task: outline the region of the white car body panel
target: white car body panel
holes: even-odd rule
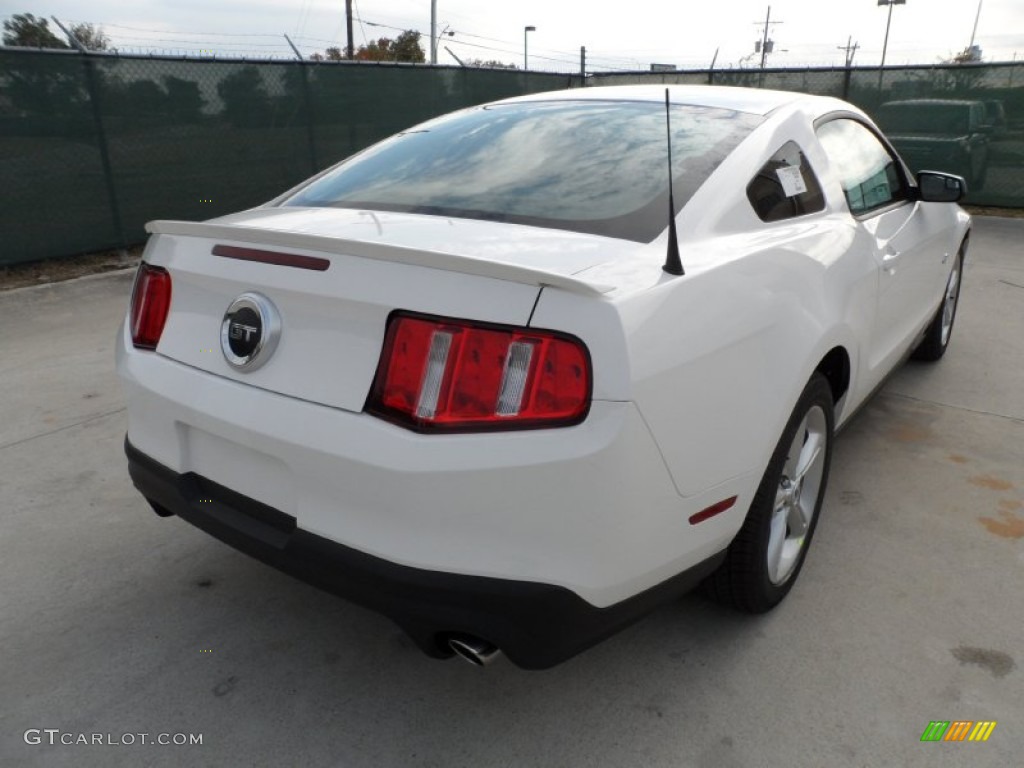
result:
[[[611,287],[566,278],[597,263],[629,255],[619,242],[567,233],[517,226],[506,232],[500,226],[471,221],[373,212],[296,208],[287,209],[258,209],[211,222],[154,221],[147,224],[148,233],[225,239],[274,246],[420,266],[464,274],[474,274],[533,285],[548,285],[590,294],[606,293]],[[532,257],[545,257],[543,269],[532,265]],[[523,242],[521,249],[513,249],[509,235]],[[468,254],[454,253],[453,248]]]
[[[937,203],[907,203],[863,220],[853,218],[814,134],[814,120],[833,112],[862,115],[838,100],[787,93],[704,87],[672,87],[672,101],[742,109],[767,116],[696,192],[676,218],[684,277],[663,273],[667,232],[647,244],[503,223],[351,210],[261,207],[206,223],[154,222],[145,261],[169,269],[174,287],[171,313],[155,353],[134,349],[127,328],[120,330],[117,365],[127,393],[130,444],[177,473],[195,472],[295,517],[300,528],[387,560],[424,569],[562,585],[596,607],[612,606],[724,550],[739,529],[766,465],[803,387],[828,353],[840,347],[849,362],[849,388],[836,404],[836,424],[843,423],[908,352],[938,308],[952,261],[968,231],[969,217]],[[593,364],[593,403],[585,422],[568,428],[480,434],[420,435],[361,412],[379,359],[387,317],[394,309],[565,332],[585,342]],[[825,189],[826,210],[774,223],[761,223],[743,193],[747,180],[788,139],[798,142]],[[233,370],[220,354],[220,318],[233,298],[249,289],[265,293],[279,308],[285,329],[273,360],[252,374]],[[330,270],[318,273],[209,256],[214,243],[269,248],[330,259]],[[517,99],[661,99],[664,88],[606,88]],[[735,495],[735,506],[695,526],[689,516]]]
[[[421,436],[365,414],[355,414],[268,392],[221,377],[213,377],[161,356],[144,356],[132,349],[124,326],[117,361],[132,418],[127,436],[135,447],[178,473],[196,472],[228,488],[244,487],[246,494],[296,518],[301,528],[404,565],[450,572],[532,580],[568,587],[596,606],[612,605],[710,556],[727,543],[732,525],[726,518],[711,521],[696,541],[685,518],[725,496],[737,494],[748,501],[755,479],[745,477],[687,500],[679,499],[656,445],[633,403],[596,401],[586,421],[575,428],[533,432]],[[640,518],[621,514],[639,504],[645,513]],[[202,397],[182,398],[181,393],[199,389]],[[635,559],[642,556],[646,566],[638,572]],[[611,475],[620,479],[612,487],[604,480]],[[552,503],[558,503],[558,518],[552,518]]]
[[[334,256],[330,271],[316,272],[210,256],[211,240],[160,234],[149,241],[145,257],[149,263],[173,270],[175,311],[171,313],[156,351],[161,355],[205,371],[266,390],[352,411],[361,412],[380,357],[380,345],[388,315],[396,305],[426,312],[450,314],[454,307],[459,313],[497,323],[525,324],[535,301],[538,288],[516,282],[361,257]],[[221,353],[220,324],[209,320],[222,315],[235,296],[254,289],[270,296],[294,332],[284,334],[274,356],[276,364],[247,373],[231,368]],[[309,248],[294,250],[301,255],[313,254]],[[428,293],[421,289],[426,282],[433,287]],[[225,238],[213,242],[234,244]],[[337,355],[322,352],[337,349]]]

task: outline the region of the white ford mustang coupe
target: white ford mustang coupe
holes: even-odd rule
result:
[[[742,611],[765,612],[783,599],[800,573],[824,497],[834,433],[908,355],[936,361],[950,342],[971,219],[955,204],[966,190],[962,178],[930,171],[914,178],[870,120],[854,106],[831,98],[742,88],[630,86],[538,94],[467,109],[411,128],[344,161],[263,206],[206,222],[155,221],[120,333],[116,359],[129,407],[126,447],[132,481],[159,515],[180,517],[271,566],[389,616],[432,657],[460,655],[480,665],[502,652],[523,668],[558,664],[696,584]]]

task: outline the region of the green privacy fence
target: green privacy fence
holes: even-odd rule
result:
[[[400,65],[239,61],[122,56],[0,47],[0,184],[5,192],[0,212],[0,265],[64,256],[141,242],[144,222],[157,218],[203,219],[262,203],[312,174],[377,140],[430,117],[463,107],[509,96],[581,85],[578,75]],[[1003,64],[889,68],[732,70],[590,75],[590,86],[630,83],[696,83],[774,88],[837,96],[858,104],[880,121],[912,167],[954,171],[969,177],[969,203],[1024,208],[1024,64]]]
[[[743,69],[625,73],[593,75],[588,80],[588,85],[655,84],[708,84],[770,88],[839,97],[858,105],[875,119],[913,170],[942,170],[963,175],[968,181],[968,204],[1024,208],[1024,62],[995,64],[938,65],[929,67],[886,67],[884,72],[877,68]]]
[[[0,265],[64,256],[141,242],[144,222],[155,218],[203,219],[263,203],[305,178],[373,142],[423,120],[462,107],[516,95],[579,85],[579,77],[542,73],[400,65],[239,61],[98,55],[8,48],[0,49],[0,186],[4,192],[0,215]]]

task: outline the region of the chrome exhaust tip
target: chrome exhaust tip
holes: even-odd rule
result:
[[[468,636],[453,636],[448,639],[449,648],[457,655],[475,666],[482,667],[488,665],[501,655],[500,649],[496,646],[479,638]]]

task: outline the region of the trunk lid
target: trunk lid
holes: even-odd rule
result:
[[[146,226],[153,235],[146,249],[146,261],[168,269],[172,278],[171,309],[156,352],[197,369],[274,392],[356,412],[362,410],[377,367],[388,316],[395,309],[520,326],[527,325],[541,287],[551,286],[596,298],[609,289],[571,275],[620,256],[635,244],[591,236],[497,223],[334,209],[258,209],[203,223],[158,221]],[[222,351],[222,325],[227,308],[243,293],[255,293],[271,302],[281,323],[277,345],[263,352],[264,364],[240,370],[230,365]],[[269,255],[292,257],[297,266],[249,260]],[[227,246],[235,257],[213,255],[215,246]],[[322,271],[310,267],[310,259],[321,260]]]

